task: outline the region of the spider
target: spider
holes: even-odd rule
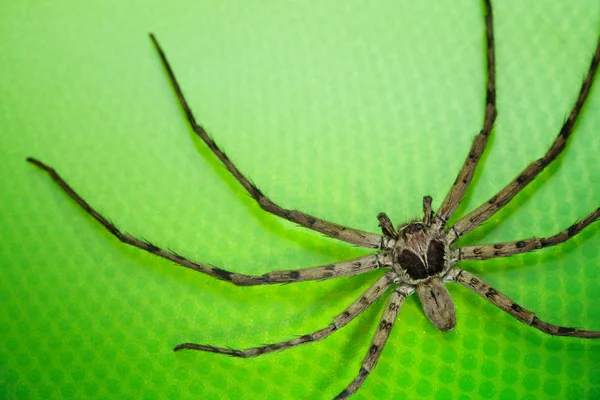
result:
[[[256,356],[323,339],[343,327],[386,293],[392,291],[367,353],[355,378],[335,398],[346,399],[359,389],[376,364],[393,327],[404,299],[416,292],[426,316],[439,331],[451,331],[456,325],[455,307],[444,282],[457,282],[520,321],[550,335],[590,338],[600,338],[600,332],[560,326],[543,321],[473,274],[454,266],[462,260],[482,260],[525,253],[562,243],[573,237],[600,217],[600,208],[561,232],[549,237],[524,239],[508,242],[457,247],[454,242],[477,227],[502,208],[562,152],[588,95],[600,62],[600,39],[574,105],[555,140],[543,156],[530,164],[514,179],[486,202],[449,227],[447,223],[465,194],[487,142],[497,115],[495,81],[495,56],[492,6],[490,0],[484,0],[487,49],[487,76],[486,103],[482,128],[476,136],[466,159],[454,183],[438,209],[434,213],[430,196],[423,197],[423,218],[395,227],[384,212],[377,216],[382,235],[346,227],[314,217],[303,212],[283,208],[264,195],[234,164],[196,121],[163,51],[154,35],[150,36],[193,131],[200,137],[263,210],[282,218],[339,240],[371,249],[376,249],[376,253],[347,261],[304,269],[275,271],[256,276],[236,273],[189,260],[174,252],[160,248],[147,241],[122,232],[111,222],[93,208],[50,166],[30,156],[27,161],[42,169],[80,206],[122,242],[221,280],[240,286],[263,285],[327,279],[355,275],[378,269],[387,271],[355,301],[324,328],[291,340],[241,350],[191,343],[178,344],[173,350],[191,349],[244,358]]]

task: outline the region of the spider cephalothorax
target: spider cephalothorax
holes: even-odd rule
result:
[[[482,128],[475,138],[467,157],[450,190],[435,213],[431,210],[432,199],[428,195],[424,199],[424,220],[414,220],[395,229],[388,216],[382,213],[378,216],[383,235],[347,227],[315,217],[300,211],[283,208],[264,195],[233,163],[196,121],[162,49],[152,34],[151,37],[192,128],[263,210],[294,223],[348,243],[375,250],[377,253],[350,260],[310,268],[267,272],[259,276],[231,272],[217,267],[192,261],[174,252],[159,247],[145,240],[122,232],[109,220],[94,209],[61,178],[53,168],[34,158],[27,158],[29,162],[44,170],[86,211],[122,242],[223,281],[241,286],[260,285],[320,280],[355,275],[379,269],[385,271],[359,298],[334,318],[328,326],[314,332],[289,340],[241,350],[194,343],[182,343],[173,350],[191,349],[245,358],[264,354],[323,339],[347,324],[382,296],[389,294],[388,304],[385,308],[368,352],[355,379],[339,393],[336,399],[345,399],[357,391],[377,362],[393,326],[404,299],[416,291],[421,301],[425,314],[440,331],[448,331],[456,325],[455,307],[443,282],[457,282],[522,322],[548,334],[586,338],[600,338],[600,332],[560,326],[545,322],[468,271],[452,266],[462,260],[482,260],[519,254],[559,244],[571,238],[600,217],[600,208],[561,232],[545,238],[531,238],[508,242],[455,247],[454,241],[476,228],[503,207],[561,153],[587,97],[600,62],[600,39],[597,45],[592,61],[570,114],[547,152],[524,169],[520,174],[486,202],[450,226],[446,226],[463,197],[484,150],[497,114],[496,104],[493,24],[490,0],[484,0],[486,12],[485,23],[487,74],[486,101]]]
[[[444,236],[437,230],[420,223],[412,223],[399,230],[399,238],[396,242],[392,250],[392,257],[394,262],[393,269],[402,279],[405,283],[416,284],[434,276],[439,276],[445,272],[450,266],[446,261],[445,255],[448,251],[448,245]]]

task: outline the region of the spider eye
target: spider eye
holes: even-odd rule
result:
[[[412,234],[416,232],[418,232],[424,229],[424,225],[421,223],[412,223],[410,224],[409,224],[404,227],[399,227],[398,230],[401,231],[406,234]]]

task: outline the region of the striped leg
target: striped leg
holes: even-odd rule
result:
[[[324,339],[335,331],[346,325],[380,297],[393,283],[396,276],[394,272],[388,272],[378,280],[362,294],[362,296],[353,303],[344,311],[335,317],[333,321],[326,327],[315,332],[287,341],[250,348],[243,350],[237,350],[229,348],[222,348],[206,345],[191,343],[184,343],[175,347],[174,350],[190,349],[228,355],[236,357],[245,358],[257,356],[275,351],[284,350],[302,344],[318,341]]]
[[[122,242],[141,249],[174,262],[180,265],[211,276],[217,279],[229,282],[239,286],[247,286],[267,284],[286,283],[313,280],[320,280],[363,273],[382,267],[389,267],[392,261],[386,253],[375,254],[333,264],[297,270],[277,271],[270,272],[259,276],[255,276],[235,273],[211,266],[202,264],[189,260],[174,252],[160,248],[149,242],[121,232],[115,225],[89,205],[86,201],[67,184],[54,169],[38,160],[29,157],[27,161],[47,172],[50,176],[71,198]]]
[[[487,52],[487,74],[486,105],[483,126],[480,132],[475,138],[469,153],[450,191],[445,198],[437,212],[437,216],[442,219],[444,224],[449,220],[458,205],[462,200],[465,192],[471,181],[475,170],[485,148],[490,133],[497,114],[496,101],[495,74],[495,57],[492,8],[489,0],[485,0],[486,14],[485,20],[486,28]]]
[[[366,356],[362,363],[358,376],[341,392],[334,399],[346,399],[355,393],[361,386],[377,362],[380,356],[394,324],[399,311],[404,299],[414,291],[414,287],[407,285],[402,285],[395,289],[390,298],[378,326],[370,347]]]
[[[164,53],[153,34],[149,34],[157,50],[181,105],[194,132],[201,138],[228,170],[238,181],[263,210],[307,228],[323,233],[333,238],[368,248],[381,248],[383,236],[350,228],[320,219],[299,211],[282,208],[267,197],[251,182],[245,177],[202,127],[197,122],[187,102]]]
[[[533,313],[523,308],[479,278],[472,274],[463,270],[456,269],[451,273],[455,274],[455,280],[462,285],[509,314],[520,321],[545,333],[558,336],[567,336],[585,338],[600,338],[600,331],[583,330],[576,328],[559,326],[542,321]]]
[[[533,162],[528,166],[511,182],[485,203],[455,223],[448,232],[449,238],[452,242],[474,229],[503,207],[530,182],[537,177],[539,173],[557,157],[565,147],[566,142],[572,132],[575,123],[589,94],[600,60],[600,37],[587,74],[583,81],[578,97],[567,119],[564,123],[558,135],[546,153],[543,157]]]
[[[571,238],[580,232],[586,227],[600,218],[600,208],[599,208],[582,220],[575,223],[568,228],[552,236],[544,238],[533,238],[516,241],[492,244],[465,246],[458,249],[458,260],[483,260],[493,258],[511,256],[511,255],[530,252],[539,249],[556,245],[564,242]]]

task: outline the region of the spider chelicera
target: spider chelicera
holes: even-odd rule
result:
[[[530,164],[513,180],[487,201],[451,226],[446,226],[448,221],[462,199],[484,150],[497,114],[495,86],[495,58],[492,8],[489,0],[484,0],[487,49],[487,76],[486,103],[482,129],[476,136],[464,164],[450,190],[437,211],[432,211],[432,198],[426,195],[423,200],[424,217],[395,228],[386,214],[381,213],[377,216],[383,235],[366,232],[346,227],[314,217],[300,211],[282,208],[267,197],[244,176],[195,119],[162,49],[154,36],[150,35],[193,130],[208,146],[263,210],[290,221],[348,243],[377,250],[375,254],[333,264],[298,270],[273,271],[259,276],[239,274],[189,260],[174,252],[160,248],[149,242],[121,232],[116,226],[94,209],[63,180],[53,168],[34,158],[26,158],[29,162],[46,171],[61,188],[93,217],[121,241],[215,278],[241,286],[273,284],[327,279],[359,274],[378,269],[387,271],[353,303],[324,328],[292,340],[241,350],[191,343],[179,344],[174,350],[192,349],[240,357],[252,357],[320,340],[346,325],[391,288],[391,294],[367,354],[356,377],[338,394],[337,399],[347,398],[358,390],[377,362],[392,328],[404,299],[416,291],[426,315],[436,328],[446,332],[454,328],[456,321],[454,304],[443,282],[457,282],[474,292],[520,321],[548,334],[586,338],[600,338],[600,331],[583,330],[555,325],[543,321],[471,273],[453,266],[462,260],[482,260],[524,253],[565,242],[600,217],[600,208],[568,228],[550,237],[525,239],[509,242],[458,247],[453,245],[457,239],[473,230],[503,207],[561,153],[590,91],[600,60],[600,39],[574,106],[556,138],[545,155]]]

